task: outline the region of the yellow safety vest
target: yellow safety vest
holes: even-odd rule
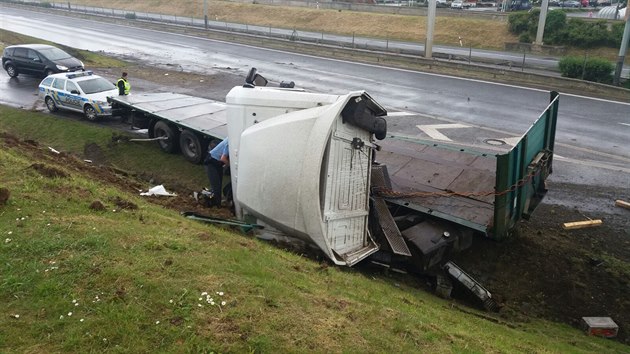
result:
[[[130,93],[130,89],[131,89],[130,83],[126,80],[122,78],[120,78],[117,82],[117,86],[118,88],[118,84],[122,81],[124,82],[124,94],[127,95]]]

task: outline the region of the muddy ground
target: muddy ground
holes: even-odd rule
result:
[[[521,221],[514,238],[500,243],[479,237],[474,239],[472,248],[457,256],[454,261],[491,291],[501,308],[497,315],[509,321],[529,321],[537,317],[562,322],[578,327],[583,316],[609,316],[620,326],[617,340],[630,345],[630,210],[623,210],[613,205],[620,195],[619,191],[608,187],[592,187],[568,183],[550,184],[550,193],[557,195],[570,195],[576,198],[596,198],[610,201],[610,207],[589,212],[587,217],[579,208],[543,203],[534,214],[531,221]],[[230,73],[228,69],[206,75],[185,73],[169,67],[158,68],[146,63],[124,69],[130,73],[134,90],[142,91],[170,90],[220,100],[230,88],[243,83],[243,77]],[[101,161],[102,166],[86,165],[81,159],[96,156],[82,156],[78,159],[68,155],[53,159],[48,151],[40,148],[35,142],[23,142],[9,136],[3,136],[2,145],[29,151],[50,166],[60,163],[77,172],[84,171],[94,177],[135,194],[142,183],[130,183],[130,178],[106,166],[108,161]],[[203,214],[221,217],[230,217],[229,209],[203,208],[189,195],[195,187],[179,186],[184,190],[175,190],[179,197],[165,199],[159,198],[149,199],[154,202],[179,211],[196,211]],[[563,230],[562,223],[585,220],[589,217],[604,220],[600,227],[575,230]],[[119,72],[105,68],[97,71],[102,75],[115,78]],[[622,191],[621,195],[629,198],[628,191]],[[39,166],[37,171],[47,171]]]

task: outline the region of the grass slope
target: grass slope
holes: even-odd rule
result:
[[[387,38],[395,40],[424,41],[426,34],[426,17],[333,10],[297,7],[285,7],[209,0],[208,5],[208,18],[215,20],[311,31],[383,38]],[[489,48],[503,48],[505,42],[516,42],[517,37],[509,33],[505,22],[462,17],[437,17],[435,26],[434,39],[435,43],[458,45],[460,35],[464,40],[464,45],[469,46]],[[182,0],[177,2],[157,0],[147,0],[134,2],[115,0],[105,2],[98,0],[70,0],[70,4],[86,5],[146,12],[152,12],[187,17],[193,16],[199,18],[203,18],[203,2],[195,0]]]
[[[0,132],[39,141],[39,145],[3,136],[0,140],[0,187],[10,190],[10,199],[0,207],[0,353],[51,352],[171,352],[429,352],[433,353],[544,352],[602,353],[627,352],[627,345],[587,336],[567,326],[538,320],[517,324],[437,298],[400,279],[329,266],[281,249],[236,232],[183,219],[176,211],[152,204],[124,186],[144,183],[130,179],[112,184],[92,177],[88,172],[100,169],[82,162],[83,147],[97,145],[121,167],[144,166],[147,161],[161,161],[147,169],[161,167],[166,179],[187,178],[187,171],[175,161],[182,158],[162,154],[155,146],[110,144],[112,132],[103,127],[49,115],[0,107]],[[88,207],[98,199],[106,206],[100,211]],[[54,154],[46,148],[50,146],[75,154]]]

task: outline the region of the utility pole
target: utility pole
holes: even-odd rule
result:
[[[539,17],[537,32],[535,43],[537,45],[543,45],[543,40],[544,30],[545,26],[549,0],[543,0],[541,5],[541,9]]]
[[[433,37],[436,13],[436,0],[428,0],[429,2],[427,17],[427,29],[425,47],[425,58],[432,58],[432,51]]]
[[[626,7],[625,18],[625,25],[623,34],[619,53],[614,75],[613,80],[614,85],[620,85],[620,78],[625,59],[625,55],[628,47],[628,43],[630,40],[630,0],[628,0],[628,6]]]
[[[208,29],[208,23],[207,6],[207,0],[203,0],[203,5],[204,21],[205,29]]]

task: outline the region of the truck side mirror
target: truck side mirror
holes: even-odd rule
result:
[[[268,80],[259,74],[257,73],[257,69],[255,68],[251,68],[245,80],[246,82],[247,83],[243,86],[245,87],[266,86],[268,82]]]

